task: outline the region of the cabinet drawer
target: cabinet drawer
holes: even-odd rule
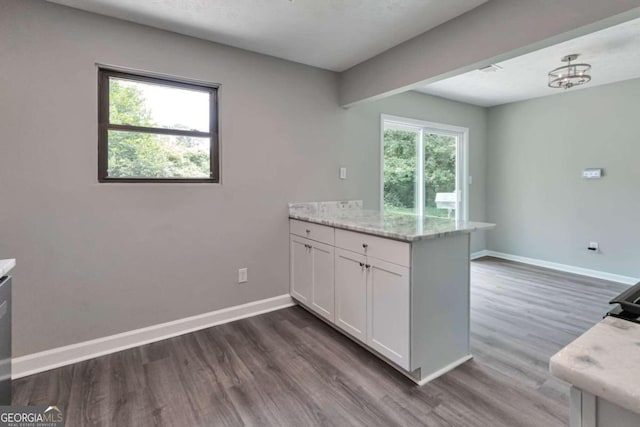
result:
[[[410,267],[410,244],[405,242],[398,241],[340,229],[335,229],[335,246],[344,249],[404,266]]]
[[[313,223],[290,219],[290,233],[330,245],[334,245],[334,228]]]

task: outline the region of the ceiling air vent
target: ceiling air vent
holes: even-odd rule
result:
[[[491,64],[484,67],[479,68],[478,70],[483,72],[488,73],[496,72],[502,70],[502,67],[499,66],[495,64]]]

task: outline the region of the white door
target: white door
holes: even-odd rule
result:
[[[334,307],[335,303],[334,294],[334,247],[316,242],[310,242],[312,249],[311,251],[313,264],[312,269],[312,295],[311,308],[321,316],[334,323]]]
[[[335,324],[343,330],[361,341],[366,342],[366,302],[367,294],[365,257],[349,251],[336,248],[335,255]]]
[[[313,258],[311,253],[312,248],[307,240],[294,235],[290,235],[290,292],[292,296],[304,304],[310,305],[312,291]]]
[[[409,325],[410,307],[410,269],[373,258],[368,258],[367,271],[367,344],[389,359],[405,369],[409,369],[410,329]]]
[[[380,208],[390,212],[411,213],[421,216],[441,217],[462,220],[468,220],[468,188],[469,182],[468,149],[469,132],[467,128],[385,115],[382,115],[381,160],[381,195]]]

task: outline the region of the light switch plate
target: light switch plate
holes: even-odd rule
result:
[[[246,268],[242,268],[238,270],[238,283],[244,283],[248,281],[248,269]]]
[[[339,174],[339,178],[343,180],[347,179],[347,168],[345,167],[340,167]]]

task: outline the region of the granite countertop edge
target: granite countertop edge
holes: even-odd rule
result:
[[[369,227],[351,224],[342,222],[337,218],[322,218],[301,214],[289,213],[289,218],[333,227],[350,231],[354,231],[401,241],[409,242],[453,236],[461,234],[466,234],[482,230],[487,230],[495,228],[496,224],[470,222],[466,222],[468,227],[461,229],[447,231],[431,232],[426,232],[423,234],[406,234]]]
[[[16,265],[16,260],[14,259],[0,259],[0,277],[7,275]]]
[[[621,354],[625,355],[632,361],[627,363],[634,366],[638,363],[634,359],[640,359],[640,325],[625,320],[608,317],[601,321],[583,335],[551,357],[550,362],[550,371],[554,376],[563,380],[582,390],[604,399],[625,409],[640,414],[640,389],[633,375],[625,371],[619,358]],[[598,339],[598,335],[606,334],[611,328],[618,328],[627,332],[614,338],[620,342],[620,347],[610,348],[609,352],[614,356],[609,356],[610,360],[606,364],[607,354],[602,350],[611,347],[611,342],[605,345]],[[624,350],[625,346],[637,347],[632,350]],[[603,374],[603,370],[609,369],[609,374]],[[620,381],[624,377],[627,381]]]

